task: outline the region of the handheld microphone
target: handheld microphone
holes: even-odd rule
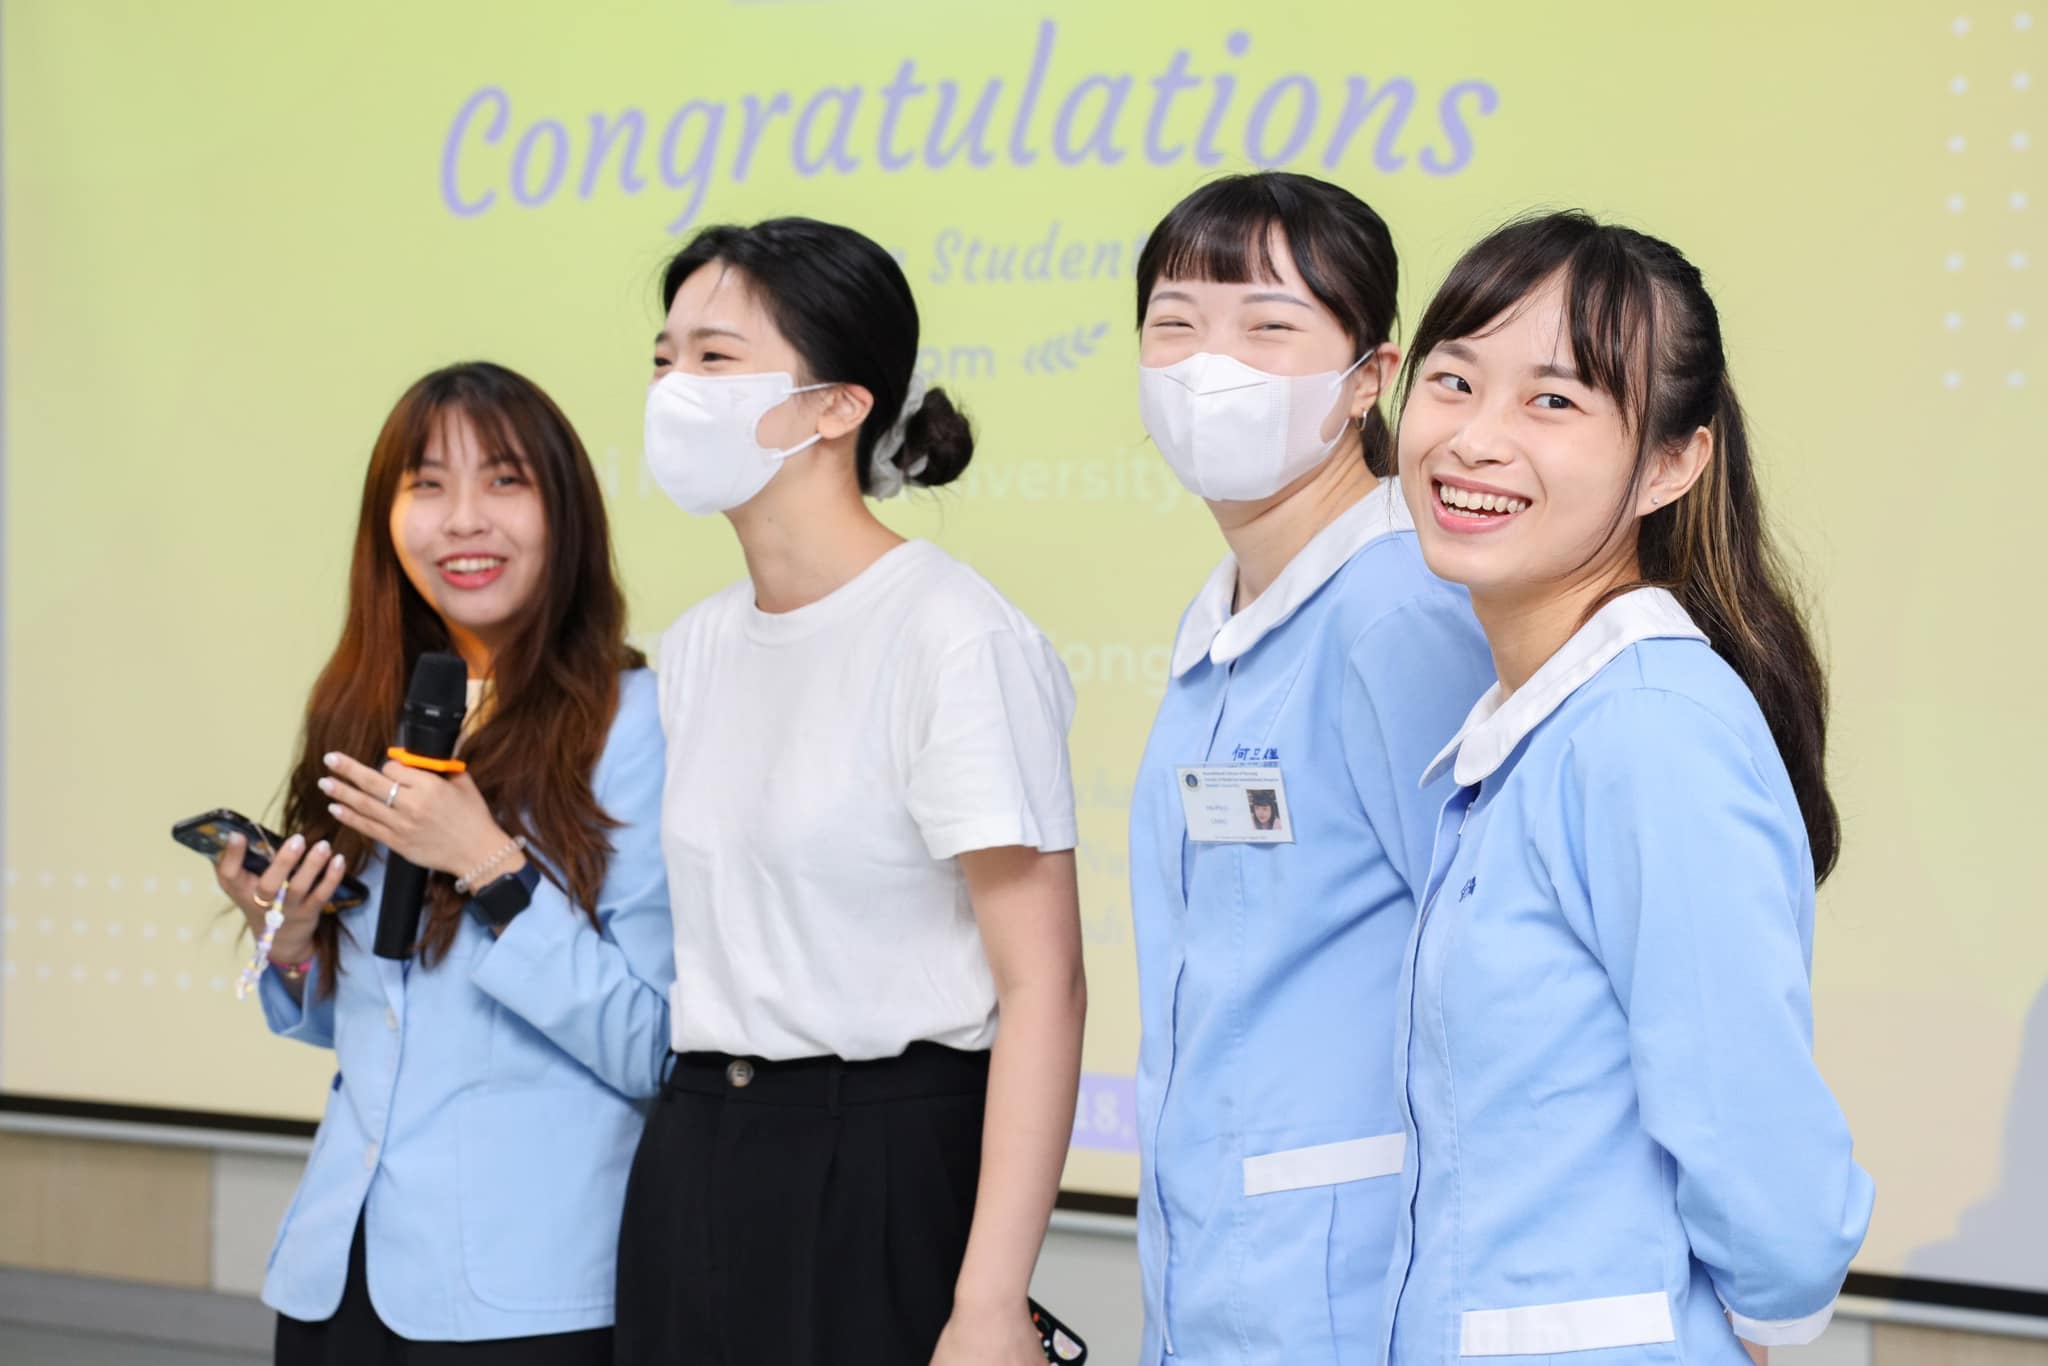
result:
[[[412,675],[400,722],[398,746],[412,756],[429,761],[451,760],[461,732],[467,706],[467,666],[458,655],[442,652],[422,653]],[[373,945],[375,955],[401,961],[410,957],[418,940],[420,919],[429,872],[393,853],[388,859]]]

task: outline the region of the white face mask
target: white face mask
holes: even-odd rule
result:
[[[712,377],[673,370],[649,388],[645,409],[644,450],[648,471],[666,494],[688,513],[705,516],[738,507],[760,493],[787,458],[822,440],[821,432],[784,451],[760,446],[755,433],[763,416],[794,394],[832,387],[829,383],[798,386],[786,371]]]
[[[1324,462],[1343,433],[1326,440],[1321,433],[1340,405],[1342,383],[1368,356],[1343,371],[1299,376],[1273,376],[1222,354],[1199,353],[1168,367],[1139,367],[1140,414],[1151,437],[1182,484],[1201,498],[1222,501],[1248,501],[1270,497]]]

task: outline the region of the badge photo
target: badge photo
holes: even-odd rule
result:
[[[1189,839],[1198,842],[1233,843],[1293,843],[1293,826],[1280,767],[1276,764],[1221,764],[1180,767],[1176,769]]]

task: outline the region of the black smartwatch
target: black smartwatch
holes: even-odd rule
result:
[[[540,881],[540,872],[536,864],[529,859],[525,866],[516,871],[502,875],[472,893],[469,906],[484,927],[495,932],[503,931],[529,904]]]

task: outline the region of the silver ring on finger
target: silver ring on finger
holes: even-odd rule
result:
[[[394,781],[384,800],[384,805],[388,808],[394,808],[401,789],[401,784]]]

